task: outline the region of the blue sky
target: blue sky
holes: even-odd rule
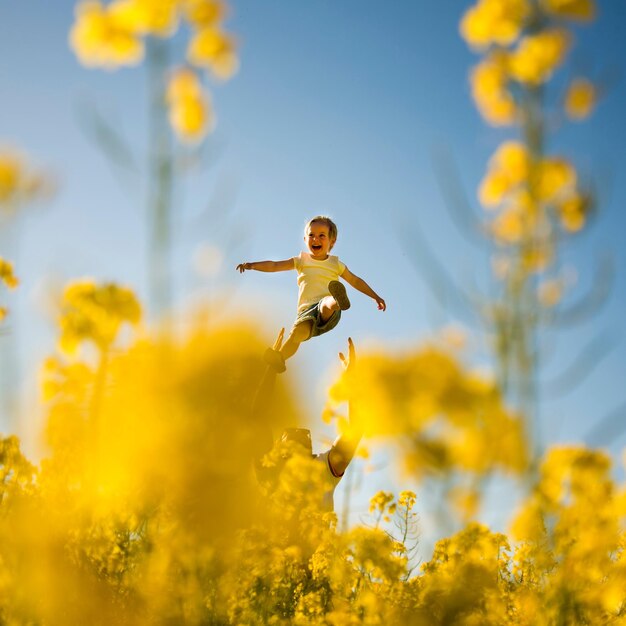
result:
[[[282,259],[299,253],[303,223],[317,212],[332,214],[340,229],[335,251],[353,272],[365,278],[387,301],[388,312],[378,312],[374,302],[355,292],[352,307],[335,332],[304,345],[290,366],[292,384],[312,398],[307,412],[314,434],[332,435],[319,419],[325,391],[337,366],[336,356],[350,334],[359,347],[385,344],[394,350],[419,344],[447,323],[471,321],[438,304],[415,264],[416,245],[406,225],[418,223],[446,269],[462,284],[487,284],[488,256],[460,235],[446,208],[432,155],[443,149],[453,156],[467,199],[478,212],[475,190],[495,147],[514,132],[486,126],[470,100],[467,73],[476,59],[458,35],[458,21],[470,2],[425,3],[418,0],[396,0],[386,3],[369,0],[239,0],[227,25],[241,42],[241,72],[231,81],[211,88],[219,124],[208,145],[211,167],[188,178],[176,197],[175,272],[180,301],[200,297],[213,299],[229,315],[255,315],[269,340],[277,328],[292,323],[296,292],[295,274],[235,273],[234,266],[243,260]],[[50,285],[85,276],[125,283],[145,295],[145,228],[141,185],[127,172],[114,172],[79,120],[94,106],[112,121],[143,161],[147,102],[144,66],[109,72],[81,68],[66,44],[75,2],[35,0],[0,4],[0,143],[18,146],[58,178],[58,192],[52,201],[25,213],[17,233],[0,235],[1,253],[14,260],[23,285],[12,297],[14,336],[19,348],[21,390],[27,406],[36,394],[35,367],[54,349],[55,327],[40,308]],[[574,294],[583,294],[593,282],[593,260],[600,251],[611,251],[618,271],[608,303],[589,324],[560,333],[547,367],[549,379],[599,332],[608,332],[614,348],[581,386],[562,398],[543,402],[544,432],[551,441],[581,441],[594,423],[626,402],[623,384],[626,361],[623,318],[626,301],[625,225],[626,185],[623,174],[626,140],[624,66],[626,54],[624,3],[603,1],[595,24],[577,29],[572,62],[553,84],[550,95],[557,98],[565,77],[581,70],[607,83],[606,97],[587,123],[563,126],[550,141],[551,150],[568,154],[583,171],[597,181],[601,211],[587,233],[573,239],[566,256],[580,278]],[[208,278],[194,270],[194,259],[201,248],[217,249],[224,260],[218,272]],[[390,484],[394,473],[389,466],[364,480],[362,490],[367,496]],[[478,340],[467,362],[485,364]],[[617,459],[626,440],[623,435],[608,446]],[[180,59],[184,40],[176,39]],[[30,424],[21,424],[27,440]]]

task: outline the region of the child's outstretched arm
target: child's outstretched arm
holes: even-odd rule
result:
[[[286,271],[295,269],[294,258],[280,261],[269,261],[247,262],[241,263],[236,266],[236,270],[242,273],[247,270],[255,270],[265,272],[271,272]]]
[[[341,275],[341,277],[353,287],[376,301],[379,310],[386,311],[386,303],[363,279],[351,273],[347,267],[346,267]]]

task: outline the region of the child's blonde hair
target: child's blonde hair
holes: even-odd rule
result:
[[[328,228],[329,234],[329,238],[334,241],[337,239],[338,231],[336,225],[330,217],[321,215],[318,215],[308,221],[305,227],[304,232],[305,236],[307,235],[309,227],[314,223],[320,223],[325,224]]]

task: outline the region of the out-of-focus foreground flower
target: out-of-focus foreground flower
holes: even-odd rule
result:
[[[243,327],[199,328],[176,340],[165,336],[119,340],[123,323],[136,321],[139,307],[131,291],[112,284],[99,285],[83,281],[67,287],[75,343],[89,344],[109,359],[81,361],[82,349],[48,359],[42,372],[48,450],[38,468],[27,462],[15,437],[0,438],[0,610],[7,623],[75,624],[347,624],[500,624],[617,623],[625,608],[624,527],[626,512],[624,492],[611,481],[606,456],[582,449],[557,450],[548,456],[533,494],[515,519],[513,541],[475,522],[437,544],[433,556],[415,576],[410,561],[420,503],[419,492],[377,493],[371,501],[374,524],[337,532],[335,516],[318,506],[325,487],[319,462],[277,447],[261,461],[266,469],[276,470],[272,483],[258,482],[253,469],[263,451],[264,434],[293,421],[295,401],[279,384],[277,405],[253,415],[253,399],[263,372],[263,344],[252,330]],[[507,441],[517,430],[515,418],[507,414],[492,383],[466,373],[451,356],[429,348],[403,360],[383,355],[361,356],[354,378],[342,379],[333,391],[336,401],[347,395],[370,435],[393,434],[418,444],[434,426],[440,458],[463,472],[484,472],[499,466],[515,470],[525,462]],[[407,448],[411,470],[418,473],[447,467]]]
[[[11,263],[0,257],[0,282],[10,289],[14,289],[18,284],[19,282],[13,271],[13,267]],[[0,322],[6,317],[7,313],[6,307],[0,307]]]

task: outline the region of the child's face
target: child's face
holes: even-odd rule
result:
[[[330,239],[328,226],[322,223],[314,222],[307,228],[307,232],[304,238],[312,257],[316,259],[326,259],[336,240]]]

